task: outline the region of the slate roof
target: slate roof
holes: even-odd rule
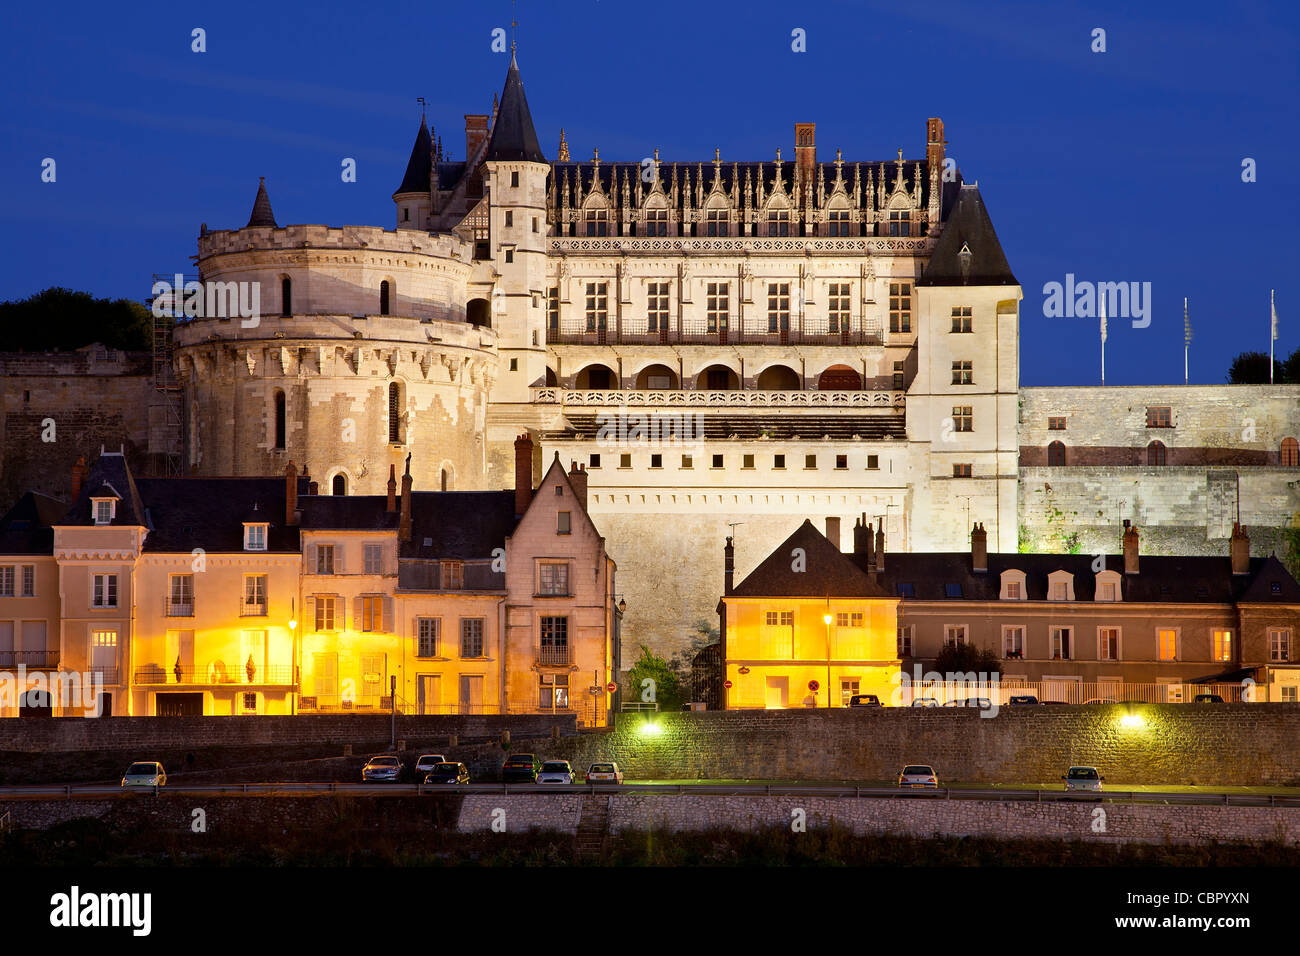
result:
[[[281,477],[228,477],[208,478],[142,478],[137,483],[150,531],[144,542],[144,552],[186,552],[198,547],[214,553],[243,552],[243,522],[254,518],[268,524],[267,552],[290,553],[299,551],[299,533],[296,527],[285,525],[285,479]],[[298,477],[299,495],[305,494],[309,479]]]
[[[94,525],[91,498],[109,496],[100,492],[105,484],[111,487],[105,491],[111,491],[119,498],[111,526],[135,526],[146,525],[144,509],[137,486],[124,457],[121,453],[103,452],[91,467],[81,491],[69,510],[59,523],[66,525]]]
[[[59,522],[67,508],[66,503],[40,493],[29,491],[20,497],[10,510],[0,518],[0,555],[28,555],[51,554],[53,546],[53,525]]]
[[[403,179],[394,195],[410,192],[422,192],[427,193],[430,187],[430,175],[432,168],[432,145],[431,134],[423,116],[417,134]]]
[[[955,206],[946,219],[943,230],[918,285],[929,286],[974,285],[979,286],[1014,285],[1018,284],[1010,268],[977,187],[963,184],[959,191]],[[963,270],[961,254],[964,248],[971,254],[967,265]]]
[[[249,221],[245,228],[257,226],[268,226],[272,228],[278,228],[264,183],[264,178],[260,178],[258,188]]]
[[[505,539],[514,532],[519,520],[514,514],[515,496],[513,491],[433,492],[412,491],[412,541],[400,543],[400,557],[407,558],[470,560],[490,558],[494,549],[504,547]],[[400,522],[400,493],[397,513],[387,513],[387,496],[308,496],[300,498],[301,528],[313,531],[342,530],[398,530]]]
[[[807,520],[733,589],[732,596],[745,597],[778,596],[803,597],[834,597],[853,596],[892,597],[895,593],[887,591],[849,557],[841,552]],[[804,549],[805,571],[796,571],[795,549]]]
[[[492,132],[484,157],[484,161],[524,161],[545,163],[546,159],[541,150],[534,127],[514,54],[511,61]]]

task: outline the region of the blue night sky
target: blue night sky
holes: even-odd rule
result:
[[[1138,384],[1182,381],[1182,296],[1189,297],[1194,330],[1191,381],[1222,383],[1232,354],[1268,348],[1268,290],[1276,287],[1283,358],[1300,344],[1300,282],[1297,278],[1297,3],[860,3],[856,2],[519,0],[519,62],[534,120],[548,158],[564,126],[573,156],[638,161],[659,146],[663,160],[754,159],[793,158],[793,123],[816,121],[819,159],[874,160],[923,157],[925,117],[942,116],[950,151],[968,181],[977,180],[1012,267],[1023,285],[1021,375],[1024,384],[1095,384],[1099,375],[1097,319],[1043,318],[1043,284],[1066,279],[1151,282],[1154,320],[1146,330],[1112,318],[1107,349],[1107,383]],[[153,272],[191,271],[198,226],[242,227],[263,174],[279,223],[394,224],[391,193],[401,178],[419,120],[418,95],[454,159],[464,159],[463,113],[486,113],[503,83],[509,56],[490,51],[491,30],[511,21],[508,2],[373,4],[318,0],[294,6],[266,3],[10,4],[0,42],[5,107],[0,119],[0,300],[59,284],[103,296],[145,298]],[[207,30],[207,53],[190,52],[192,28]],[[342,158],[357,159],[358,182],[341,182]],[[41,183],[42,158],[57,160],[57,183]],[[1091,31],[1105,28],[1107,53],[1091,53]],[[794,28],[806,30],[807,53],[791,52]],[[1245,157],[1256,160],[1258,182],[1241,181]]]

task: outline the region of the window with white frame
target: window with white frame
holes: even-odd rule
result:
[[[850,328],[850,283],[831,283],[828,287],[828,330],[833,333],[848,332]]]
[[[94,521],[95,525],[106,525],[111,523],[115,516],[115,499],[111,498],[92,498]]]
[[[709,282],[706,288],[706,314],[707,332],[725,331],[728,327],[729,317],[729,283]]]
[[[1002,572],[1000,579],[1001,585],[1000,600],[1026,600],[1026,577],[1023,571],[1009,569]]]
[[[1072,659],[1073,627],[1050,627],[1050,649],[1052,659],[1058,659],[1067,660]]]
[[[1098,628],[1098,659],[1108,661],[1119,661],[1121,652],[1121,629],[1117,627],[1103,626]]]
[[[1096,580],[1095,600],[1099,602],[1116,602],[1121,599],[1120,574],[1112,570],[1105,570],[1097,573]]]
[[[333,574],[335,566],[335,546],[331,544],[320,544],[316,546],[316,566],[315,573],[320,574]]]
[[[897,629],[897,656],[901,658],[911,657],[913,652],[913,625],[900,625]]]
[[[383,574],[384,570],[383,563],[383,544],[377,543],[366,543],[364,547],[364,573],[375,575]]]
[[[168,616],[186,617],[194,615],[194,574],[172,574],[169,580],[169,589]]]
[[[110,573],[100,573],[92,575],[92,606],[96,608],[116,608],[118,604],[118,575]]]
[[[1003,658],[1008,659],[1023,659],[1025,652],[1025,627],[1020,625],[1011,625],[1002,627],[1003,641]]]
[[[836,627],[845,628],[862,628],[864,625],[864,612],[836,612]]]
[[[945,625],[945,644],[951,643],[961,645],[967,643],[967,627],[964,625]]]
[[[859,694],[860,690],[860,678],[841,678],[840,683],[840,694],[841,706],[849,706],[852,697]]]
[[[336,629],[336,598],[331,595],[317,595],[314,600],[315,608],[314,619],[316,632],[332,631]]]
[[[439,656],[440,633],[440,618],[421,617],[416,619],[416,656],[422,658],[435,658]]]
[[[540,674],[539,679],[539,704],[542,709],[566,709],[569,705],[569,674]]]
[[[267,535],[268,523],[248,523],[244,525],[245,531],[245,540],[244,545],[246,551],[267,551]]]
[[[263,616],[268,614],[267,591],[268,576],[264,574],[250,574],[244,576],[244,598],[242,608],[242,614],[246,616]]]
[[[1270,627],[1268,631],[1268,638],[1271,662],[1286,662],[1291,660],[1292,628]]]
[[[541,561],[538,567],[538,593],[542,595],[555,596],[567,596],[569,592],[569,562]]]
[[[648,282],[647,291],[647,331],[653,333],[668,330],[669,308],[669,282]]]
[[[586,284],[586,327],[588,332],[603,331],[607,328],[608,320],[608,284],[603,282]]]
[[[1063,571],[1056,571],[1048,575],[1048,600],[1053,601],[1074,601],[1073,574]]]

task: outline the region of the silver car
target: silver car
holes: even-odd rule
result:
[[[427,775],[433,772],[433,768],[438,764],[446,761],[445,755],[428,754],[420,756],[416,761],[413,772],[413,776],[416,781],[423,781]]]
[[[1101,791],[1104,779],[1095,767],[1085,766],[1075,766],[1069,768],[1067,774],[1060,778],[1065,781],[1065,791]]]
[[[938,788],[937,776],[933,768],[927,765],[907,765],[900,773],[897,785],[901,788]]]
[[[553,784],[572,785],[574,781],[574,773],[569,761],[545,761],[536,779],[536,784]]]
[[[395,756],[376,756],[369,759],[363,768],[362,773],[363,782],[400,782],[402,775],[402,766],[399,758]]]
[[[158,762],[137,762],[130,765],[121,780],[120,787],[125,788],[141,787],[148,788],[161,787],[166,785],[167,777],[162,765]]]

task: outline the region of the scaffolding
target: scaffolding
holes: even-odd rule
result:
[[[152,316],[152,383],[149,406],[149,463],[151,475],[158,477],[175,477],[183,474],[184,421],[182,388],[176,377],[173,361],[173,332],[176,324],[184,318],[173,314],[180,311],[180,290],[158,297],[167,299],[163,308],[155,310],[153,297],[147,300]],[[151,291],[161,282],[172,286],[176,279],[176,274],[163,275],[154,273]],[[198,281],[198,275],[182,275],[182,282]]]

